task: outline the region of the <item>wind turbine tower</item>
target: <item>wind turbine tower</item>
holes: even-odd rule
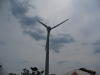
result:
[[[45,28],[46,26],[47,32],[47,38],[45,50],[46,50],[46,55],[45,68],[45,75],[49,75],[49,39],[50,31],[55,28],[57,27],[68,20],[70,19],[68,19],[62,22],[57,25],[55,25],[55,26],[51,28],[52,27],[48,26],[40,21],[38,19],[37,21],[43,25]]]

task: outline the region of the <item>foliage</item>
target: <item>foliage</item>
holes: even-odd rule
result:
[[[40,75],[44,73],[44,70],[40,71],[39,72],[37,67],[31,67],[32,73],[31,75]],[[42,69],[43,69],[43,68],[42,67]]]
[[[32,73],[28,72],[30,71],[26,69],[27,68],[23,69],[24,72],[20,74],[25,75],[40,75],[44,73],[43,67],[41,71],[40,70],[39,72],[37,67],[32,67],[30,68],[32,71]]]
[[[8,74],[11,75],[15,75],[17,74],[11,73]]]
[[[88,70],[84,68],[80,68],[79,70],[85,71],[85,72],[96,75],[96,71]]]
[[[30,75],[29,70],[27,70],[26,68],[22,70],[25,72],[21,73],[23,75]]]

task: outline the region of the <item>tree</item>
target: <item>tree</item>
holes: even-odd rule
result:
[[[40,75],[44,73],[43,67],[41,71],[40,70],[39,72],[37,67],[32,67],[30,68],[32,71],[32,73],[28,72],[30,71],[26,69],[27,68],[23,69],[24,72],[23,73],[21,72],[22,75]]]
[[[31,67],[32,73],[31,75],[40,75],[44,73],[43,67],[41,71],[40,70],[39,72],[37,67]]]
[[[8,74],[11,75],[15,75],[17,74],[11,73]]]
[[[96,75],[96,71],[88,70],[84,68],[80,68],[79,70],[92,74]]]
[[[26,68],[22,70],[25,71],[23,73],[21,72],[22,75],[30,75],[29,70],[27,70]]]

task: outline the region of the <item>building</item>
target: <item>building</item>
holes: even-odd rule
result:
[[[74,70],[73,70],[62,75],[95,75],[90,73],[77,69],[76,69]]]

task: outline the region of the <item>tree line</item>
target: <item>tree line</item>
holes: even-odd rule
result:
[[[21,75],[42,75],[44,72],[43,67],[41,71],[39,71],[37,67],[31,67],[29,68],[33,71],[32,72],[31,74],[29,70],[25,68],[25,70],[24,68],[22,73],[21,71]],[[13,73],[9,73],[9,75],[19,75],[14,73]]]

